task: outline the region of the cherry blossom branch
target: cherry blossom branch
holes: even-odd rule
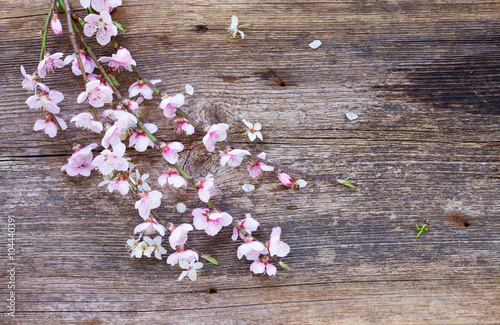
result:
[[[56,0],[53,0],[46,20],[45,25],[42,31],[42,44],[40,54],[40,61],[42,61],[44,57],[46,45],[46,37],[48,29],[48,26],[50,22],[51,17],[54,11],[54,8]]]
[[[80,56],[79,52],[74,31],[74,25],[70,15],[71,10],[69,5],[68,0],[64,0],[65,8],[67,17],[68,27],[68,31],[70,40],[80,68],[84,82],[85,85],[87,83],[87,79],[86,74],[83,63]]]

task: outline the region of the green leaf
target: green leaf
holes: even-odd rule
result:
[[[287,270],[291,270],[291,268],[282,261],[279,261],[279,265],[283,267],[283,268]]]
[[[113,24],[116,26],[118,30],[123,31],[128,30],[128,28],[127,28],[123,25],[115,21],[113,21]]]
[[[201,256],[204,258],[209,262],[215,265],[219,265],[219,262],[214,258],[210,256]]]

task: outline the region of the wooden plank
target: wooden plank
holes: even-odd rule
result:
[[[217,153],[208,154],[200,144],[202,133],[187,138],[174,135],[172,125],[157,108],[158,98],[148,104],[142,119],[159,125],[159,137],[167,141],[180,140],[186,147],[180,162],[197,178],[212,172],[216,178],[216,204],[239,220],[250,211],[262,224],[256,235],[264,241],[274,226],[282,226],[284,240],[293,248],[286,261],[293,269],[271,278],[249,274],[249,262],[236,259],[237,243],[231,242],[229,227],[212,239],[198,231],[189,236],[195,246],[217,256],[221,266],[205,266],[198,282],[176,282],[180,269],[167,266],[164,261],[130,259],[124,245],[139,220],[132,200],[96,189],[100,176],[70,178],[59,171],[72,151],[62,138],[48,139],[44,134],[32,131],[33,124],[41,115],[24,105],[27,95],[21,87],[19,64],[34,70],[39,52],[39,31],[44,22],[48,1],[0,1],[0,99],[0,203],[6,216],[15,215],[18,262],[16,269],[17,316],[13,321],[20,324],[74,323],[93,324],[127,323],[216,324],[464,324],[496,324],[500,318],[499,243],[500,64],[500,3],[496,1],[263,1],[126,1],[112,16],[131,30],[119,36],[119,41],[131,51],[140,68],[152,78],[162,78],[161,88],[170,93],[182,92],[187,82],[195,87],[195,96],[187,96],[186,112],[207,123],[229,122],[231,142],[294,168],[351,179],[359,186],[355,191],[315,181],[297,192],[283,188],[271,172],[253,182],[244,168],[233,169],[220,166]],[[65,93],[61,115],[67,121],[86,108],[75,101],[82,88],[80,79],[64,68],[45,79],[49,87]],[[181,215],[175,211],[175,203],[184,202],[189,209],[202,206],[193,191],[163,190],[167,198],[157,212],[174,223],[192,222],[189,212]],[[166,165],[152,150],[142,154],[129,152],[141,171],[148,171],[154,184]],[[250,143],[243,135],[242,119],[262,121],[264,142]],[[244,23],[252,23],[244,39],[229,39],[224,30],[233,13]],[[48,50],[72,53],[65,34],[48,38]],[[89,144],[95,137],[70,127],[68,134],[82,144]],[[415,225],[428,219],[431,229],[417,239]],[[123,93],[134,79],[131,75],[119,75]],[[256,184],[256,190],[245,194],[240,188],[243,183]],[[324,44],[315,51],[307,45],[317,38]],[[467,221],[450,219],[449,212],[460,212]],[[357,112],[359,119],[348,122],[346,112]],[[112,48],[97,48],[98,55],[110,55]],[[7,267],[0,267],[0,276],[7,280]],[[7,297],[9,289],[2,284],[0,294]],[[196,25],[205,25],[206,32],[196,32]],[[8,227],[5,216],[0,222],[2,229]],[[276,84],[276,75],[285,85]],[[79,1],[70,1],[76,9]]]

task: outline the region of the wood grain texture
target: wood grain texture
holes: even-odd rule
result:
[[[229,139],[256,154],[265,150],[269,158],[295,168],[350,179],[358,185],[356,191],[316,181],[297,192],[283,188],[271,172],[254,181],[248,178],[245,168],[220,167],[217,154],[206,153],[201,144],[202,133],[189,137],[175,136],[172,125],[157,108],[158,98],[148,104],[142,120],[159,125],[158,137],[167,141],[179,140],[186,146],[180,161],[194,177],[204,177],[209,171],[216,176],[216,204],[239,220],[249,211],[262,223],[255,235],[264,241],[274,226],[282,226],[282,238],[293,248],[285,260],[293,269],[271,278],[249,274],[249,262],[236,259],[237,243],[231,242],[229,227],[212,239],[198,231],[189,236],[192,244],[218,257],[220,266],[206,265],[197,282],[176,281],[180,270],[153,259],[130,259],[124,245],[139,220],[131,198],[96,190],[100,176],[70,178],[59,170],[72,152],[61,136],[53,139],[31,129],[41,114],[24,105],[27,95],[21,87],[20,64],[30,72],[36,67],[40,43],[39,35],[50,1],[0,0],[0,203],[3,209],[0,227],[6,230],[8,214],[16,217],[17,259],[16,276],[17,318],[2,317],[0,323],[27,324],[357,324],[498,324],[500,317],[500,203],[498,199],[500,187],[500,1],[231,1],[197,0],[181,1],[125,0],[112,16],[130,29],[118,37],[147,75],[164,80],[159,87],[170,93],[182,92],[187,82],[195,87],[195,95],[187,97],[186,112],[207,123],[224,122],[231,124]],[[72,75],[70,69],[62,69],[45,79],[49,87],[64,93],[61,116],[67,121],[87,107],[75,103],[82,89],[81,78]],[[174,205],[183,201],[190,209],[202,206],[193,191],[162,190],[166,198],[157,212],[174,223],[192,222],[189,212],[179,216]],[[165,168],[162,158],[152,151],[141,154],[130,151],[131,160],[155,179]],[[242,119],[262,121],[264,142],[249,143],[242,134]],[[229,38],[224,29],[234,13],[242,23],[251,23],[244,40]],[[65,35],[48,37],[48,51],[72,53]],[[70,126],[67,134],[83,144],[89,144],[95,137]],[[8,296],[6,257],[0,264],[2,302]],[[417,239],[415,225],[428,219],[431,228]],[[118,76],[124,93],[134,77],[125,74]],[[245,193],[239,188],[246,182],[256,185],[256,191]],[[459,213],[469,222],[467,228],[449,215]],[[98,55],[110,55],[112,47],[95,47]],[[317,38],[324,44],[315,51],[307,45]],[[350,111],[360,116],[351,122],[344,115]],[[79,1],[70,1],[74,8],[79,8]]]

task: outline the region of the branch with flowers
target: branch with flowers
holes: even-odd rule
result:
[[[194,229],[203,231],[209,236],[216,236],[223,227],[234,226],[232,240],[242,239],[243,243],[237,249],[237,257],[253,261],[249,268],[254,274],[265,273],[271,276],[277,273],[276,265],[290,269],[282,260],[290,252],[290,247],[281,240],[281,227],[273,228],[269,240],[264,242],[252,236],[260,223],[247,213],[245,219],[237,221],[228,213],[223,211],[212,201],[215,191],[215,177],[210,173],[200,179],[191,175],[178,164],[184,145],[177,141],[167,143],[154,135],[158,130],[158,125],[141,120],[142,112],[145,108],[142,104],[157,95],[161,100],[159,107],[167,119],[173,119],[177,135],[194,135],[197,131],[203,135],[202,142],[210,154],[220,147],[220,166],[238,167],[247,159],[247,169],[251,178],[257,178],[264,172],[279,170],[278,179],[285,186],[298,189],[307,185],[307,180],[322,180],[354,188],[349,180],[306,173],[269,160],[264,152],[253,156],[248,150],[234,146],[227,139],[228,124],[222,123],[210,125],[192,118],[182,108],[186,99],[184,94],[167,95],[155,86],[159,81],[148,78],[140,71],[130,52],[119,44],[116,35],[125,27],[112,19],[110,13],[122,4],[122,0],[79,0],[87,14],[84,18],[72,11],[68,0],[52,0],[43,30],[40,59],[35,72],[30,76],[22,65],[23,87],[34,94],[27,99],[26,103],[30,108],[42,111],[46,117],[36,121],[33,130],[43,130],[51,139],[60,133],[75,152],[60,169],[71,177],[90,176],[95,169],[104,177],[97,187],[105,187],[108,192],[117,192],[124,196],[130,193],[135,202],[135,207],[143,221],[135,227],[134,232],[139,237],[128,239],[127,244],[132,257],[154,257],[160,260],[168,251],[163,245],[163,239],[168,232],[168,242],[173,252],[167,257],[167,263],[173,266],[179,265],[183,270],[178,280],[187,276],[192,280],[196,279],[199,270],[203,265],[199,258],[218,266],[218,262],[213,256],[198,249],[188,242],[188,233]],[[163,196],[162,192],[152,189],[148,182],[149,174],[141,174],[127,155],[126,138],[129,146],[141,153],[152,147],[165,161],[165,171],[156,180],[160,187],[169,186],[180,190],[192,188],[206,206],[192,209],[193,223],[177,224],[166,220],[153,210],[160,207]],[[84,89],[76,99],[79,104],[86,103],[89,109],[74,116],[70,121],[78,128],[92,132],[99,142],[84,146],[67,136],[67,123],[58,115],[64,95],[60,92],[50,89],[43,79],[49,74],[70,64],[73,74],[82,77]],[[61,16],[65,16],[69,39],[74,53],[66,56],[60,52],[50,54],[45,47],[49,23],[55,35],[62,34]],[[95,36],[98,43],[103,46],[113,43],[114,53],[109,57],[97,57],[85,38]],[[120,84],[114,76],[128,72],[136,74],[137,81],[130,85],[125,96],[120,92]],[[245,133],[251,141],[263,139],[260,122],[253,124],[244,120]],[[231,36],[244,35],[239,29],[248,25],[238,25],[238,19],[233,15],[231,26],[227,29]],[[186,94],[193,95],[193,86],[186,85]],[[100,146],[103,150],[94,158],[92,151]],[[185,206],[178,206],[178,212],[185,212]],[[306,179],[294,179],[289,173]]]

